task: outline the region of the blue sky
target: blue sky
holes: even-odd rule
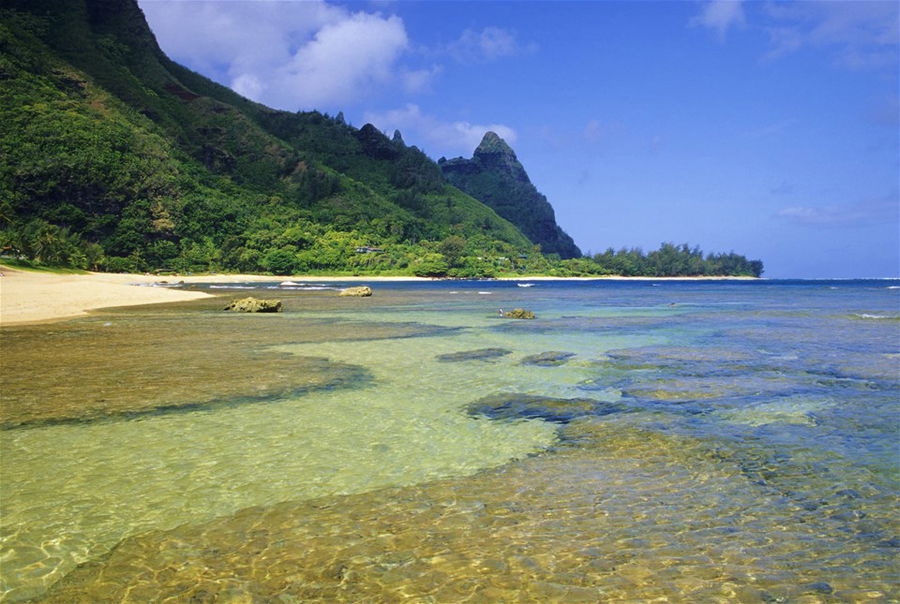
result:
[[[698,245],[706,251],[733,251],[765,261],[766,277],[900,277],[900,124],[898,118],[898,4],[894,2],[742,2],[735,0],[667,2],[475,2],[387,2],[138,0],[164,51],[176,60],[266,105],[287,110],[317,109],[334,115],[339,111],[356,127],[370,121],[390,134],[395,129],[434,158],[470,156],[486,129],[496,131],[512,145],[535,185],[554,206],[559,223],[585,252],[624,247],[656,248],[662,241]]]

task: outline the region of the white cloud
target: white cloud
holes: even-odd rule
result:
[[[715,31],[720,40],[724,40],[729,28],[743,26],[745,22],[742,0],[711,0],[704,5],[700,13],[691,20],[691,25],[707,27]]]
[[[799,225],[811,227],[852,227],[876,224],[892,223],[900,224],[900,204],[896,195],[890,195],[885,197],[865,200],[856,203],[840,205],[798,206],[784,208],[776,213],[777,217]]]
[[[370,3],[368,9],[354,11],[324,0],[138,0],[162,48],[173,59],[230,87],[243,96],[276,108],[294,111],[308,109],[334,110],[358,107],[377,94],[388,90],[411,94],[426,93],[442,70],[441,65],[414,64],[429,55],[455,58],[463,62],[486,62],[534,51],[535,45],[521,43],[514,31],[498,27],[465,30],[455,42],[433,50],[413,49],[403,21],[397,16],[375,11],[377,5]],[[390,12],[390,3],[379,3],[378,7]]]
[[[400,76],[404,90],[409,93],[417,93],[429,90],[432,83],[438,74],[442,73],[442,67],[438,65],[434,65],[428,69],[412,70],[405,70],[400,73]]]
[[[257,77],[251,74],[242,74],[235,78],[231,83],[231,87],[234,91],[243,96],[252,99],[257,99],[262,97],[264,86]]]
[[[581,134],[585,141],[589,143],[598,143],[605,140],[609,140],[615,137],[621,137],[624,130],[623,124],[619,122],[602,121],[594,118],[589,120],[585,125]]]
[[[238,2],[212,1],[140,0],[140,4],[163,49],[176,60],[233,87],[239,93],[274,107],[289,110],[320,108],[324,105],[340,106],[357,101],[367,93],[390,85],[399,84],[408,90],[425,88],[434,70],[409,71],[398,64],[409,43],[404,24],[399,17],[363,12],[352,12],[321,0],[281,2],[250,1]]]
[[[419,139],[427,149],[442,155],[471,154],[481,141],[486,131],[493,131],[511,145],[518,138],[515,130],[503,124],[475,124],[465,121],[444,121],[423,113],[418,105],[410,103],[401,108],[379,113],[369,112],[365,114],[364,119],[390,135],[396,129],[401,131],[407,144]]]
[[[709,0],[703,4],[699,13],[691,19],[690,25],[706,27],[715,31],[719,39],[724,40],[730,29],[748,25],[745,9],[752,10],[753,25],[766,33],[769,40],[769,50],[765,55],[765,59],[775,59],[809,47],[832,52],[835,64],[852,69],[887,67],[896,69],[900,36],[900,3],[888,0],[808,0],[804,1],[744,3],[740,0]]]
[[[313,108],[329,103],[339,103],[364,93],[370,86],[389,82],[393,78],[397,58],[409,43],[402,21],[397,17],[385,17],[364,13],[355,13],[342,20],[324,25],[313,38],[297,49],[288,63],[275,69],[272,74],[276,79],[268,88],[271,92],[266,95],[275,105],[284,107],[293,101],[303,108]]]
[[[205,72],[226,69],[235,62],[243,66],[285,63],[298,43],[306,40],[324,25],[347,17],[346,11],[320,0],[297,2],[241,2],[158,0],[139,0],[140,5],[162,48],[172,57],[184,61]]]
[[[597,142],[601,139],[603,132],[603,127],[600,121],[596,119],[592,119],[587,122],[583,131],[584,138],[589,142]]]
[[[770,42],[770,50],[766,58],[776,58],[807,47],[830,49],[834,54],[835,63],[844,67],[856,69],[896,65],[898,40],[900,33],[898,29],[899,5],[895,2],[861,0],[853,2],[805,2],[770,4],[765,5],[764,15],[770,20],[766,29]]]
[[[519,43],[515,32],[494,26],[488,26],[479,31],[471,29],[466,29],[459,38],[445,47],[443,51],[461,62],[467,63],[482,61],[491,61],[506,57],[510,57],[536,51],[536,45],[532,43],[528,44]]]

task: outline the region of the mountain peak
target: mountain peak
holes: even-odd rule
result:
[[[495,132],[487,131],[471,159],[457,158],[438,162],[449,182],[493,209],[501,216],[516,225],[532,243],[539,244],[545,253],[555,253],[564,258],[576,258],[581,256],[581,252],[570,237],[556,223],[554,210],[547,200],[534,186],[512,148]]]
[[[481,142],[474,152],[475,156],[486,154],[498,154],[511,155],[515,158],[515,154],[512,149],[499,135],[492,131],[487,131]]]

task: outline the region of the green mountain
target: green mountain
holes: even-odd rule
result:
[[[6,0],[0,10],[0,245],[4,252],[45,262],[117,270],[229,270],[295,273],[309,271],[406,272],[463,276],[489,275],[509,263],[533,255],[531,242],[518,229],[487,206],[448,183],[439,167],[417,148],[405,145],[399,135],[390,140],[370,124],[358,129],[319,112],[280,112],[253,102],[169,60],[160,49],[135,0]]]
[[[45,264],[119,271],[175,270],[292,273],[316,272],[370,274],[382,272],[436,276],[481,277],[499,274],[620,275],[761,274],[763,263],[732,254],[702,255],[699,249],[665,244],[656,252],[622,249],[583,259],[571,239],[556,224],[552,208],[533,186],[514,153],[496,134],[488,133],[472,158],[433,162],[416,147],[406,145],[398,132],[390,139],[369,124],[358,128],[319,112],[281,112],[253,102],[169,60],[160,49],[135,0],[5,0],[0,6],[0,256],[23,258]],[[537,253],[535,244],[563,261]]]
[[[449,182],[492,208],[501,216],[514,224],[534,243],[540,245],[543,252],[549,254],[555,253],[564,259],[577,258],[583,255],[572,239],[557,225],[553,208],[544,196],[532,184],[524,168],[509,145],[495,133],[488,131],[470,159],[458,158],[438,161]]]

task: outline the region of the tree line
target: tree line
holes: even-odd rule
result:
[[[647,253],[637,248],[614,250],[578,258],[562,260],[558,256],[542,254],[538,245],[526,251],[505,242],[473,239],[452,235],[438,241],[422,240],[416,243],[397,241],[381,244],[369,235],[355,230],[343,231],[306,220],[300,220],[286,225],[270,220],[245,233],[228,236],[219,244],[210,236],[187,239],[177,243],[167,239],[157,239],[125,256],[109,255],[100,244],[88,241],[70,230],[40,219],[33,219],[20,228],[0,230],[0,252],[4,256],[48,266],[120,272],[172,272],[176,273],[237,272],[283,275],[299,274],[410,275],[439,278],[477,279],[519,275],[578,276],[635,276],[658,277],[698,276],[737,276],[760,277],[763,272],[763,263],[732,252],[703,254],[698,247],[665,243],[657,250]]]

